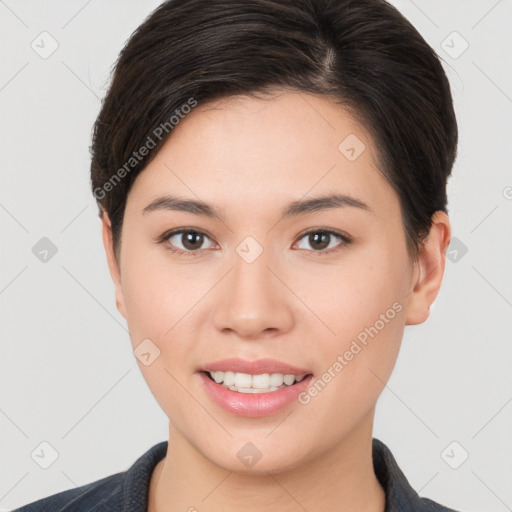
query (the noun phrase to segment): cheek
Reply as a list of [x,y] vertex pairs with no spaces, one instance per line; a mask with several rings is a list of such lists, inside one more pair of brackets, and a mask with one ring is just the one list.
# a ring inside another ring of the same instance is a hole
[[[403,334],[404,324],[404,284],[406,277],[399,262],[392,258],[370,259],[360,258],[358,262],[336,270],[332,267],[328,270],[329,279],[324,278],[325,287],[311,285],[320,283],[318,272],[315,280],[308,281],[303,288],[310,288],[308,304],[330,329],[334,334],[316,319],[311,323],[316,333],[315,355],[318,371],[316,376],[319,382],[310,387],[303,403],[309,402],[311,417],[317,418],[320,424],[332,424],[335,417],[336,424],[343,428],[349,429],[367,413],[375,403],[390,375],[396,362]],[[340,434],[333,431],[332,436]]]
[[311,335],[318,340],[315,348],[318,363],[322,365],[322,370],[337,376],[331,380],[336,382],[324,396],[339,402],[340,395],[349,401],[346,407],[364,408],[379,394],[383,386],[379,378],[386,382],[396,361],[402,338],[405,322],[405,299],[407,292],[407,255],[381,244],[379,252],[376,246],[360,252],[356,257],[344,260],[339,266],[319,266],[313,273],[303,274],[299,296],[308,298],[307,303],[310,308],[322,322],[315,319],[310,324],[316,332]]
[[133,343],[136,344],[140,338],[148,338],[160,341],[175,322],[175,318],[179,313],[180,307],[181,287],[176,273],[171,274],[171,267],[165,263],[159,255],[147,250],[137,249],[137,244],[126,241],[122,258],[122,291],[127,314],[127,321]]
[[181,357],[181,351],[185,352],[190,330],[194,330],[194,323],[198,322],[197,315],[201,313],[203,304],[202,299],[218,278],[209,270],[199,271],[197,265],[179,264],[171,261],[165,250],[159,248],[137,252],[136,245],[127,243],[123,269],[122,284],[124,301],[127,313],[127,321],[134,349],[145,337],[151,339],[159,348],[162,354],[169,360],[172,345],[172,355],[174,359]]
[[[336,265],[316,265],[296,273],[294,280],[294,289],[299,297],[303,297],[312,312],[324,321],[325,334],[331,338],[347,339],[356,335],[357,331],[375,323],[397,300],[400,304],[404,301],[407,277],[404,273],[405,265],[398,255],[382,255],[378,257],[370,250],[366,253],[358,253],[356,257],[347,259]],[[322,329],[322,323],[318,321],[318,327]],[[393,315],[398,306],[389,314]]]
[[[183,331],[188,318],[187,312],[197,299],[194,295],[195,285],[187,287],[187,281],[190,277],[183,272],[184,267],[174,266],[165,261],[165,255],[153,254],[146,250],[144,255],[135,248],[136,244],[126,244],[126,253],[123,262],[122,288],[127,314],[127,321],[132,347],[138,360],[138,365],[149,388],[162,408],[170,418],[182,415],[189,397],[179,384],[182,380],[183,365],[187,358],[187,338]],[[149,352],[150,362],[142,356]]]

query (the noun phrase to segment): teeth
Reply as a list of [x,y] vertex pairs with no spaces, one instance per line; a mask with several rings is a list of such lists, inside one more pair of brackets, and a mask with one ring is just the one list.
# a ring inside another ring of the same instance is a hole
[[224,376],[224,372],[218,371],[214,371],[216,372],[209,372],[210,375],[216,383],[220,383],[223,382]]
[[284,376],[284,383],[287,385],[292,385],[295,381],[295,376],[293,375],[288,374]]
[[268,374],[263,374],[261,375],[256,375],[252,376],[248,375],[249,379],[249,385],[243,386],[246,387],[252,387],[256,389],[264,389],[269,388],[270,382],[270,375]]
[[277,387],[273,387],[265,389],[243,388],[238,388],[235,386],[229,386],[228,389],[239,392],[244,393],[264,393],[276,391],[281,388],[286,386]]
[[208,372],[215,382],[235,391],[246,393],[269,392],[291,385],[304,379],[305,374],[299,375],[277,373],[253,375],[249,374],[229,371],[225,372],[221,371],[216,371],[212,372]]
[[269,381],[270,386],[279,386],[283,385],[284,379],[284,375],[279,373],[274,373],[270,375]]
[[225,385],[230,386],[228,385],[233,385],[235,382],[235,373],[228,371],[229,372],[225,372],[223,380]]

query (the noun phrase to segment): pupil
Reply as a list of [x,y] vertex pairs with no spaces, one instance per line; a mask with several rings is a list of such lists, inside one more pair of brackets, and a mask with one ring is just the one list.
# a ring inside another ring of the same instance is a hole
[[[323,232],[318,232],[320,233],[315,233],[310,235],[310,242],[313,247],[317,244],[318,244],[318,238],[321,237],[325,237],[327,240],[331,234]],[[321,247],[317,247],[317,248],[322,249],[328,246],[329,245],[328,240],[320,244]]]
[[[196,249],[202,245],[202,235],[199,233],[188,232],[190,233],[186,233],[185,240],[183,244],[186,248],[191,249]],[[197,244],[197,239],[195,245],[193,241],[195,237],[199,238],[199,244]]]

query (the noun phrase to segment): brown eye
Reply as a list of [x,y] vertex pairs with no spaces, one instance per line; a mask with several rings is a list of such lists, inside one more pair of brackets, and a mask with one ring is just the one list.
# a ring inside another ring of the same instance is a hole
[[205,237],[201,234],[196,232],[183,232],[178,236],[181,236],[180,240],[185,248],[189,250],[195,250],[200,249]]
[[172,232],[167,234],[162,237],[161,242],[169,242],[169,249],[173,252],[188,255],[194,255],[195,252],[199,253],[205,248],[203,247],[205,240],[211,239],[204,233],[193,230],[185,230],[181,230]]
[[[187,256],[198,256],[202,254],[205,249],[203,246],[205,240],[212,240],[205,233],[195,230],[190,230],[182,229],[165,234],[161,237],[160,242],[166,242],[167,248],[174,253]],[[312,249],[304,248],[319,255],[329,254],[338,250],[351,243],[352,239],[346,235],[330,230],[317,230],[306,232],[299,238],[306,241]],[[301,250],[305,247],[299,247]]]
[[331,238],[330,234],[323,232],[319,232],[315,233],[308,234],[308,241],[314,249],[322,250],[328,247]]
[[[301,236],[300,240],[306,240],[314,252],[325,253],[327,254],[337,250],[345,245],[348,245],[351,241],[351,239],[345,235],[329,230],[316,230],[314,231],[310,231]],[[336,243],[336,239],[341,242]],[[304,249],[304,247],[300,247],[298,248]]]

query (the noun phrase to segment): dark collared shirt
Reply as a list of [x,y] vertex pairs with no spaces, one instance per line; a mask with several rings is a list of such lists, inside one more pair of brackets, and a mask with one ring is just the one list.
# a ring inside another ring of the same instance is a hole
[[[127,471],[121,472],[79,487],[61,492],[23,506],[11,512],[146,512],[150,479],[157,463],[166,456],[168,442],[164,441],[155,445],[137,459]],[[458,512],[441,505],[427,498],[421,498],[410,485],[387,446],[374,437],[372,443],[374,471],[385,492],[386,498],[385,512]]]

